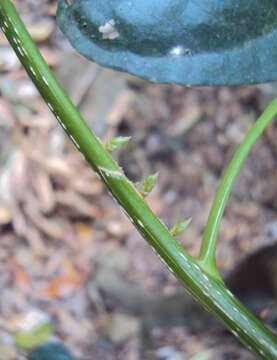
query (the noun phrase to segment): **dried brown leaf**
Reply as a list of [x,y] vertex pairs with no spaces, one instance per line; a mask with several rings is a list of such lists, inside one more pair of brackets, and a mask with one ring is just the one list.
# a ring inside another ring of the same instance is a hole
[[67,297],[73,294],[79,286],[81,286],[84,280],[84,276],[76,271],[76,270],[72,264],[69,260],[65,259],[62,264],[64,275],[58,276],[52,279],[41,292],[41,297],[52,298],[62,298]]
[[38,198],[39,206],[42,212],[46,214],[50,213],[54,208],[56,203],[55,195],[51,181],[48,175],[45,171],[41,169],[37,169],[37,170],[32,178],[32,183],[35,190]]
[[63,225],[56,220],[57,219],[51,218],[47,218],[40,213],[38,206],[37,201],[33,196],[32,194],[29,194],[28,198],[27,196],[28,201],[24,206],[24,212],[35,226],[42,231],[47,235],[57,240],[62,240],[64,237],[64,232],[62,226]]
[[110,111],[107,116],[107,123],[112,126],[114,126],[118,125],[127,110],[134,102],[136,98],[136,94],[134,91],[130,90],[126,90],[121,92],[116,100],[114,105]]
[[15,259],[11,257],[10,259],[9,257],[9,264],[13,273],[14,281],[15,285],[23,291],[30,293],[32,290],[32,281],[30,276],[27,272],[23,267],[19,265]]
[[61,204],[70,208],[78,213],[83,216],[92,217],[92,218],[100,216],[100,212],[97,206],[91,204],[86,200],[82,197],[75,193],[71,191],[58,191],[57,190],[56,195],[57,202]]

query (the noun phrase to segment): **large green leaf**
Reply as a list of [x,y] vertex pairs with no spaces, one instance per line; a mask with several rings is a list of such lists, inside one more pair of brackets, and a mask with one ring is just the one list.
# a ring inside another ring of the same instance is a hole
[[71,43],[80,53],[99,64],[119,70],[128,72],[155,82],[176,83],[183,85],[231,85],[259,83],[277,80],[277,0],[117,0],[61,0],[57,12],[58,24]]

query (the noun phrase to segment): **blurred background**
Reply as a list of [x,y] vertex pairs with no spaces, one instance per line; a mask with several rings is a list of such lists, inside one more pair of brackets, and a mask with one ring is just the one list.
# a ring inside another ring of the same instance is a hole
[[[49,321],[53,329],[52,337],[63,342],[77,359],[114,360],[165,359],[169,360],[254,359],[233,337],[195,304],[131,225],[64,133],[30,81],[4,36],[0,33],[0,288],[0,359],[26,359],[27,350],[17,345],[15,333],[25,328],[28,321]],[[116,136],[132,136],[132,140],[120,151],[113,154],[129,179],[136,182],[158,171],[160,175],[156,187],[146,201],[169,228],[179,221],[192,217],[190,225],[177,239],[191,255],[198,256],[203,231],[220,178],[245,134],[277,91],[274,84],[247,87],[187,88],[171,85],[158,85],[121,73],[105,69],[84,59],[74,51],[55,24],[56,0],[13,0],[45,59],[91,128],[104,143]],[[236,183],[221,226],[217,252],[218,266],[225,277],[230,278],[231,285],[258,316],[273,328],[277,325],[276,308],[276,271],[277,215],[277,121],[268,128],[251,153]]]

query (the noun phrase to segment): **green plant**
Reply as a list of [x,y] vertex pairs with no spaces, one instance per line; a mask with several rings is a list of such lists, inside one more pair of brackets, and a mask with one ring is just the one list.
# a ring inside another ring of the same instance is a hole
[[[194,297],[202,303],[205,308],[212,313],[243,343],[258,357],[262,359],[277,359],[277,337],[247,310],[226,287],[216,265],[215,252],[217,235],[223,213],[234,182],[248,154],[265,128],[277,113],[277,100],[276,98],[256,122],[237,151],[225,174],[216,196],[207,225],[203,240],[200,257],[196,259],[190,256],[179,244],[168,230],[152,212],[137,189],[126,177],[96,136],[90,130],[53,75],[30,37],[10,0],[0,0],[0,26],[32,80],[38,89],[48,106],[69,136],[77,148],[85,157],[88,162],[104,183],[135,226],[161,259]],[[156,176],[150,182],[154,185]]]
[[155,82],[176,83],[187,86],[204,85],[227,85],[250,84],[276,80],[277,61],[276,44],[276,30],[277,6],[275,0],[263,0],[262,6],[258,0],[236,0],[235,4],[227,0],[211,0],[207,1],[193,0],[142,0],[138,1],[120,0],[106,0],[103,7],[103,0],[60,0],[57,15],[58,24],[73,46],[87,58],[103,65],[128,72]]

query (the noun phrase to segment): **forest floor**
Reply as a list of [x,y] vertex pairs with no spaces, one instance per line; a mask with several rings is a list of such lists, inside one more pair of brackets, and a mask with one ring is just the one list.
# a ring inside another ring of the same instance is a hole
[[[138,286],[147,293],[160,294],[171,294],[182,288],[132,226],[59,126],[26,74],[1,32],[0,35],[0,288],[0,359],[25,359],[25,352],[16,346],[13,333],[32,310],[42,312],[51,319],[56,337],[65,343],[78,360],[113,360],[117,359],[140,360],[140,319],[96,289],[93,297],[87,289],[103,265],[114,263],[129,282]],[[157,185],[147,200],[152,210],[170,227],[180,220],[192,218],[190,225],[177,239],[192,256],[198,256],[203,231],[217,187],[224,171],[245,134],[270,100],[271,86],[188,88],[171,85],[158,85],[121,73],[105,69],[83,59],[72,49],[56,26],[55,17],[56,1],[32,0],[22,2],[17,0],[16,4],[44,57],[92,129],[103,142],[115,136],[133,136],[129,144],[113,155],[131,181],[138,181],[155,172],[160,172]],[[218,266],[223,274],[227,274],[249,255],[277,241],[277,122],[268,128],[251,153],[237,180],[225,213],[220,231],[217,255]],[[152,358],[172,360],[201,359],[255,359],[225,331],[215,334],[209,329],[194,331],[189,325],[168,327],[163,324],[150,330],[153,342]]]

